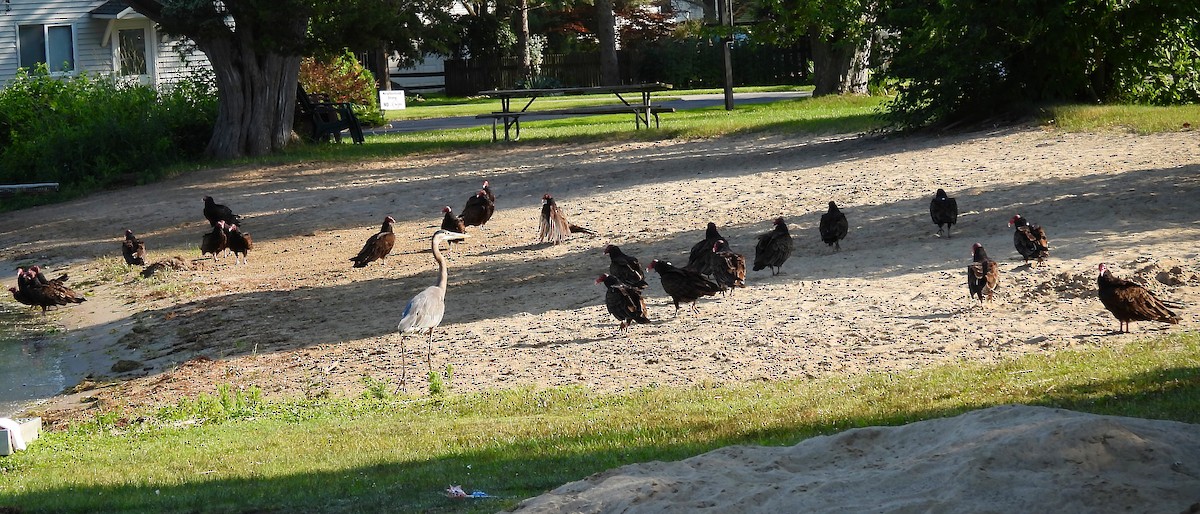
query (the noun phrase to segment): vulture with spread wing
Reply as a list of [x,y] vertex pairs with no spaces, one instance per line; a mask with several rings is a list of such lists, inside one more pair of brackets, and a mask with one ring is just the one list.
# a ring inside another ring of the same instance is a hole
[[544,194],[539,223],[539,230],[538,234],[539,242],[551,242],[557,244],[561,242],[571,233],[585,233],[591,235],[597,235],[593,230],[570,223],[566,216],[550,194]]
[[1129,326],[1132,321],[1154,321],[1171,324],[1179,324],[1180,318],[1168,308],[1167,304],[1156,297],[1151,291],[1136,283],[1113,276],[1104,263],[1099,265],[1098,287],[1099,299],[1106,309],[1112,313],[1119,322],[1119,332],[1129,332]]

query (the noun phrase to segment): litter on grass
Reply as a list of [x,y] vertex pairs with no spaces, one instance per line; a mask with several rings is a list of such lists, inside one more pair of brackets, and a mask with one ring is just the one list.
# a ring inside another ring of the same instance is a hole
[[469,494],[464,491],[460,485],[452,485],[446,489],[446,495],[451,498],[493,498],[495,497],[483,491],[475,490]]

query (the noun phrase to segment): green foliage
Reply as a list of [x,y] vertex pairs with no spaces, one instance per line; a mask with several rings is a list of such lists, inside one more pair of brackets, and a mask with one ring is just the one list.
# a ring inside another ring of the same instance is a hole
[[474,15],[462,15],[455,20],[460,31],[456,38],[459,42],[453,53],[457,58],[468,58],[485,62],[498,62],[502,58],[511,55],[517,42],[517,36],[506,19],[493,13],[481,13]]
[[1200,20],[1196,20],[1174,31],[1162,34],[1158,45],[1145,55],[1143,59],[1131,60],[1114,72],[1113,99],[1124,102],[1160,105],[1175,105],[1200,103],[1200,43]]
[[[646,43],[626,53],[632,65],[637,67],[639,76],[647,81],[668,83],[679,88],[715,88],[724,86],[724,70],[721,44],[716,36],[690,36],[690,37],[662,39]],[[783,47],[760,42],[740,40],[731,49],[734,87],[808,83],[806,54],[802,45]]]
[[1141,101],[1191,101],[1198,86],[1196,66],[1199,44],[1195,36],[1200,3],[1159,0],[1128,2],[1117,0],[1013,0],[978,2],[971,0],[894,0],[884,16],[883,28],[896,37],[889,43],[893,53],[885,73],[899,81],[897,98],[888,106],[887,118],[900,129],[1021,114],[1033,105],[1063,102],[1097,102],[1123,99]]
[[364,376],[362,380],[364,387],[362,394],[362,398],[370,400],[382,400],[391,398],[394,396],[391,391],[387,381],[381,380],[368,376]]
[[451,0],[304,0],[313,9],[308,28],[308,47],[311,54],[337,53],[346,47],[356,51],[386,47],[402,66],[413,65],[429,53],[447,54],[455,39],[456,28],[450,14]]
[[198,419],[215,422],[222,422],[231,420],[246,419],[260,414],[266,406],[260,389],[254,386],[236,389],[227,384],[220,384],[215,395],[204,393],[193,399],[189,398],[180,399],[176,405],[161,408],[157,414],[160,419],[174,421],[186,421]]
[[345,52],[339,55],[322,59],[310,57],[302,59],[299,76],[299,81],[308,93],[320,93],[328,95],[331,101],[352,103],[355,114],[361,123],[368,126],[381,126],[384,122],[376,94],[375,80],[371,72],[363,67],[353,54]]
[[49,76],[45,66],[32,71],[22,68],[0,93],[0,182],[59,182],[66,193],[115,185],[144,182],[161,177],[169,166],[199,157],[211,133],[216,111],[215,96],[202,77],[194,77],[160,93],[148,86],[119,83],[109,78],[84,75],[62,78]]

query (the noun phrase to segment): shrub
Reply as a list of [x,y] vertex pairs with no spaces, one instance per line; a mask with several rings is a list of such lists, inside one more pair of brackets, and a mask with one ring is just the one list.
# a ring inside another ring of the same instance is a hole
[[302,60],[299,77],[300,84],[310,93],[320,93],[328,95],[332,101],[350,103],[361,124],[369,126],[382,125],[385,121],[379,107],[375,80],[370,71],[363,67],[353,55],[347,52],[341,55],[329,58],[321,58],[307,57]]
[[1171,0],[1118,1],[1114,0],[1005,0],[993,2],[964,2],[960,0],[892,0],[882,21],[892,52],[885,73],[898,82],[898,95],[888,106],[887,119],[902,129],[1020,115],[1035,105],[1068,102],[1132,101],[1162,103],[1196,101],[1200,80],[1195,67],[1200,58],[1195,21],[1200,15],[1200,3]]
[[0,182],[58,182],[67,195],[107,186],[144,182],[161,177],[169,166],[200,156],[211,133],[216,111],[215,94],[198,84],[182,85],[161,95],[150,86],[120,83],[110,78],[82,75],[66,78],[51,77],[44,66],[33,70],[21,69],[0,93]]

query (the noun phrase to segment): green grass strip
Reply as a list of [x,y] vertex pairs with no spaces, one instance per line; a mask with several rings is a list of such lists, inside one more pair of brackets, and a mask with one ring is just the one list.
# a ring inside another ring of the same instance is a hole
[[[904,424],[997,405],[1017,403],[1200,424],[1200,335],[1189,333],[1128,344],[1028,356],[992,366],[966,362],[918,371],[714,387],[650,388],[613,395],[576,388],[520,389],[435,397],[393,397],[373,387],[365,398],[265,402],[254,392],[225,387],[219,395],[190,400],[153,413],[110,413],[66,431],[47,433],[27,451],[0,460],[0,507],[17,506],[25,512],[495,512],[557,486],[612,467],[651,460],[677,460],[730,444],[789,445],[811,437],[863,426]],[[501,496],[493,500],[450,500],[439,493],[451,483]]]

